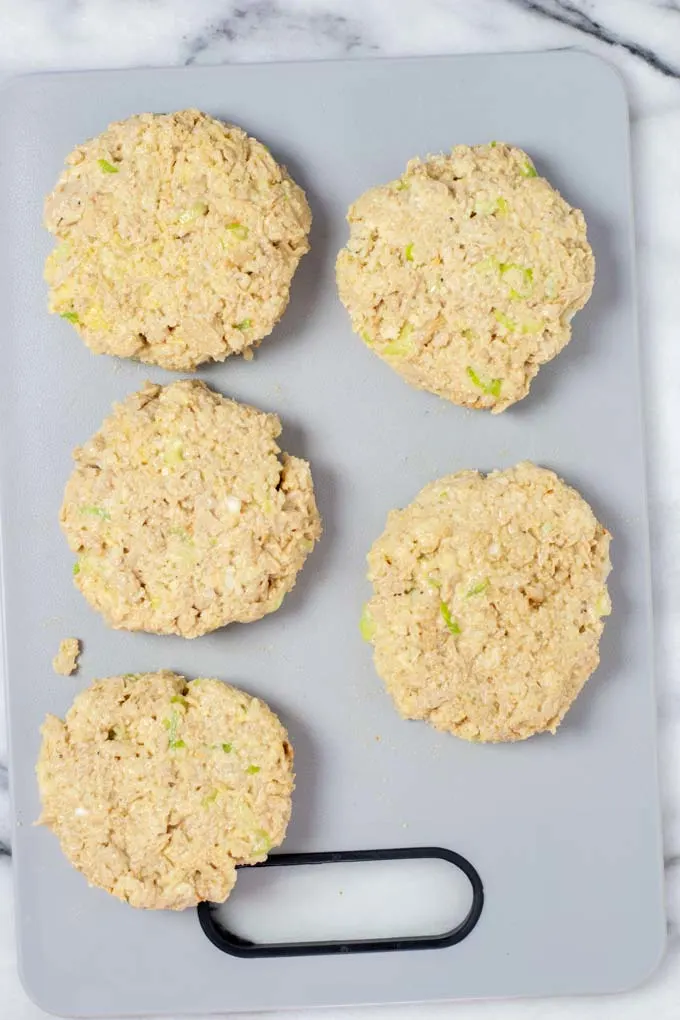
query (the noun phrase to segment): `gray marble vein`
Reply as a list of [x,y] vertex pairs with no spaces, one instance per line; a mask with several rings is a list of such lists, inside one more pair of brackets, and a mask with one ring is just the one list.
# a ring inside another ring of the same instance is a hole
[[[649,47],[608,27],[604,22],[594,17],[587,9],[591,6],[566,0],[512,0],[529,11],[546,16],[560,23],[576,29],[581,33],[594,38],[610,46],[623,48],[629,54],[642,60],[652,68],[669,77],[680,78],[680,44],[677,51],[677,61],[669,62]],[[668,10],[679,12],[675,30],[680,40],[680,9],[677,4],[668,2],[662,5]]]
[[217,44],[231,44],[233,48],[257,34],[270,33],[274,36],[292,37],[303,35],[310,36],[338,55],[348,55],[371,48],[367,45],[358,22],[332,10],[315,9],[302,16],[297,16],[276,0],[256,0],[250,3],[244,2],[235,5],[227,15],[207,25],[205,30],[186,40],[187,54],[184,63],[188,65],[195,62],[199,56],[207,53],[208,58]]

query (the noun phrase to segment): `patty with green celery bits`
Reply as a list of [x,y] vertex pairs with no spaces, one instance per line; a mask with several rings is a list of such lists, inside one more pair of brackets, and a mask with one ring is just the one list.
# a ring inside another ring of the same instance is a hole
[[65,489],[60,519],[70,547],[75,554],[74,581],[89,603],[115,628],[196,637],[233,622],[252,622],[278,609],[322,531],[308,462],[282,453],[275,440],[282,430],[278,417],[225,398],[198,381],[183,380],[164,387],[150,383],[117,406],[90,440],[74,451],[75,467]]
[[460,405],[500,412],[525,396],[541,365],[555,357],[571,338],[571,317],[588,302],[594,282],[594,258],[587,240],[585,221],[536,170],[525,151],[494,141],[487,145],[454,147],[451,153],[410,161],[401,178],[366,191],[349,209],[350,238],[337,259],[337,280],[340,296],[350,315],[353,328],[371,348],[413,386],[430,391]]
[[93,884],[136,907],[155,909],[183,909],[204,900],[220,902],[227,898],[236,880],[236,865],[262,862],[271,848],[282,843],[290,817],[293,785],[293,753],[284,727],[265,703],[213,678],[188,681],[172,672],[162,672],[111,677],[97,681],[77,696],[63,721],[49,714],[44,722],[37,772],[42,808],[40,823],[54,831],[68,860]]
[[77,147],[67,158],[66,167],[45,205],[45,224],[60,242],[47,259],[45,276],[50,288],[49,309],[70,321],[93,352],[129,357],[177,371],[191,370],[204,361],[222,361],[231,354],[247,355],[270,333],[288,305],[290,284],[301,257],[307,252],[311,215],[305,195],[263,145],[240,129],[192,109],[170,114],[141,114],[109,126],[101,135]]
[[611,607],[606,582],[610,569],[609,550],[610,536],[581,495],[551,472],[527,462],[485,476],[475,471],[464,471],[428,484],[407,508],[393,511],[368,556],[369,575],[374,591],[361,620],[362,635],[373,644],[375,665],[403,718],[425,720],[435,727],[471,741],[492,742],[521,740],[543,731],[554,732],[599,661],[598,643]]

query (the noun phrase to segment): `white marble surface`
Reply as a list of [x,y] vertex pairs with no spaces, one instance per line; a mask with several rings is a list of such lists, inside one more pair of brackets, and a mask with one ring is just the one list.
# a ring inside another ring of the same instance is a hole
[[[680,433],[680,342],[680,0],[163,0],[0,0],[0,75],[43,69],[110,67],[351,56],[520,50],[577,45],[600,54],[620,67],[627,84],[632,110],[642,338],[648,415],[649,463],[657,636],[661,771],[663,792],[669,934],[668,953],[658,973],[642,988],[625,996],[550,1001],[473,1003],[446,1006],[338,1011],[338,1018],[432,1020],[455,1014],[457,1020],[590,1020],[596,1018],[675,1020],[680,1016],[680,680],[677,673],[680,656],[680,477],[677,438]],[[46,1015],[27,1000],[17,978],[14,948],[6,772],[0,772],[0,1016],[9,1020],[35,1020]],[[5,726],[0,727],[0,761],[5,762]],[[312,1014],[285,1014],[293,1020],[311,1020]]]

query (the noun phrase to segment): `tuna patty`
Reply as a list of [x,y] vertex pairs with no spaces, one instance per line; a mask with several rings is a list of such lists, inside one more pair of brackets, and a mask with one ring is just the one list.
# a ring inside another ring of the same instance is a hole
[[223,901],[236,881],[236,865],[264,860],[269,850],[283,841],[291,811],[293,753],[280,721],[263,702],[217,680],[199,679],[190,682],[171,672],[159,672],[101,679],[77,696],[64,721],[48,714],[42,729],[42,743],[37,769],[42,806],[41,822],[56,834],[66,857],[90,882],[136,907],[182,909],[204,900]]
[[594,261],[581,211],[572,209],[536,170],[525,152],[500,143],[472,147],[456,146],[450,154],[410,161],[402,178],[364,193],[349,209],[350,239],[337,258],[337,279],[340,296],[350,315],[353,328],[371,348],[411,384],[465,406],[500,412],[525,396],[540,366],[555,357],[571,338],[570,318],[588,301],[594,281]]
[[194,637],[233,622],[251,622],[277,610],[322,531],[308,463],[281,453],[275,439],[282,429],[278,417],[229,400],[197,381],[183,380],[164,387],[150,383],[121,403],[86,445],[74,451],[75,468],[67,484],[60,519],[71,549],[79,556],[74,566],[74,581],[93,607],[115,628]]
[[67,166],[45,204],[45,224],[60,242],[47,259],[45,276],[50,288],[49,309],[70,321],[92,351],[134,358],[174,370],[187,371],[208,360],[222,361],[231,354],[248,352],[270,333],[287,306],[291,281],[300,259],[307,251],[311,214],[304,193],[261,143],[238,128],[192,110],[164,115],[142,114],[111,125],[104,133],[76,148],[66,160]]
[[384,533],[374,544],[367,559],[374,592],[362,618],[362,630],[374,647],[375,664],[401,714],[408,719],[424,719],[439,729],[473,741],[515,741],[545,730],[554,732],[598,663],[603,620],[611,608],[605,580],[610,570],[609,534],[598,522],[585,500],[552,472],[526,463],[485,476],[467,470],[427,485],[407,508],[390,513]]

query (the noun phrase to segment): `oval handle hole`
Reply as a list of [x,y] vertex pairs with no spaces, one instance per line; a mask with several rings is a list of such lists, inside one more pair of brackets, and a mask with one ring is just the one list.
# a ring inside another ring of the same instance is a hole
[[199,914],[204,931],[219,948],[237,955],[299,955],[318,952],[343,952],[435,947],[454,944],[470,932],[479,916],[483,896],[480,878],[469,862],[450,851],[437,848],[317,854],[284,854],[271,856],[264,865],[240,868],[236,888],[224,905],[200,905]]

